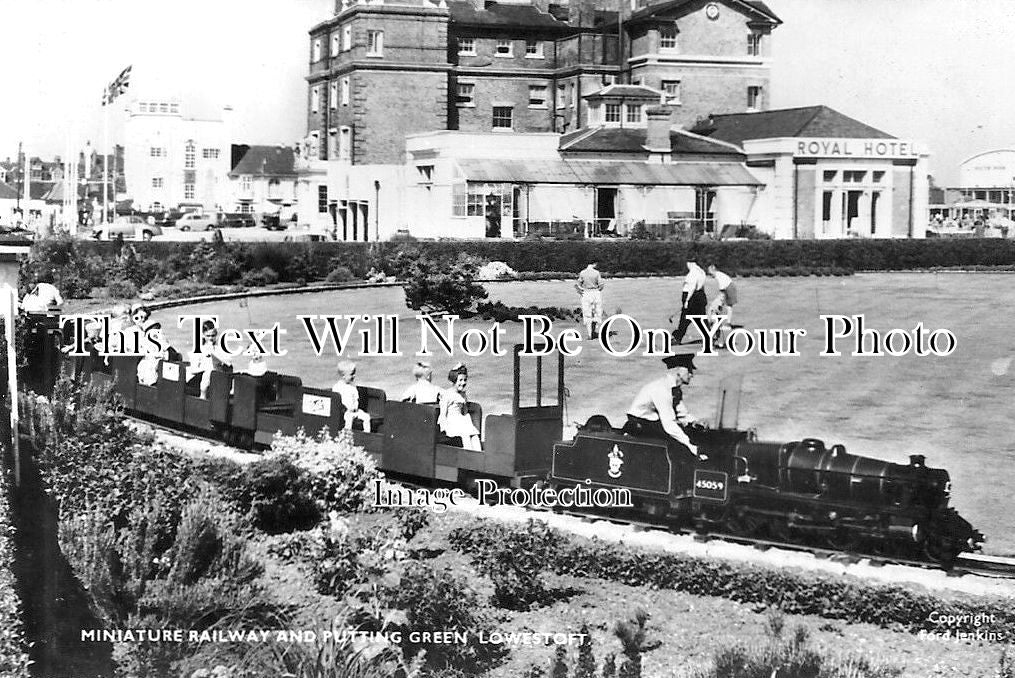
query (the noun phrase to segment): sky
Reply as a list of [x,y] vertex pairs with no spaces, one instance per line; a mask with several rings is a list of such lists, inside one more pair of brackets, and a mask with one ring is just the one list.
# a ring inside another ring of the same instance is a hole
[[[291,144],[304,135],[309,28],[332,15],[334,0],[0,0],[0,42],[7,56],[0,110],[0,158],[14,157],[21,140],[32,155],[51,157],[86,141],[101,146],[103,135],[102,89],[127,65],[133,65],[130,95],[175,91],[185,100],[200,99],[205,107],[232,106],[236,143]],[[1015,3],[1011,0],[765,0],[784,23],[775,30],[770,104],[774,108],[824,104],[898,137],[923,141],[931,150],[930,167],[938,185],[954,185],[961,160],[982,151],[1015,146],[1015,89],[1007,69],[1015,70]],[[109,138],[115,143],[122,127],[122,105],[110,108]]]

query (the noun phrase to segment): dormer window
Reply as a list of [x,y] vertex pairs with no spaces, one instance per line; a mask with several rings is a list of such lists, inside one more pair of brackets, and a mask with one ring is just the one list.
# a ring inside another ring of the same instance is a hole
[[642,122],[642,106],[634,104],[626,104],[626,123],[633,123],[637,124]]
[[677,28],[675,24],[660,26],[659,33],[659,44],[660,50],[671,51],[676,51],[678,47],[677,39],[678,33]]
[[472,56],[476,55],[475,42],[475,38],[469,37],[459,38],[458,47],[458,55],[467,55]]
[[312,62],[317,62],[321,60],[321,41],[322,40],[318,39],[313,42],[312,58]]
[[606,103],[604,106],[604,123],[609,124],[619,124],[621,121],[621,105],[618,103]]
[[499,57],[511,57],[513,54],[513,44],[511,40],[498,40],[496,46],[495,54]]

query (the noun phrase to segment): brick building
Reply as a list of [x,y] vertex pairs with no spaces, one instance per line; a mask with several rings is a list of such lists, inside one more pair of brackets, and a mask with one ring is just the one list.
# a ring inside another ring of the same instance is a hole
[[566,132],[587,124],[585,97],[615,83],[641,84],[663,92],[675,125],[687,126],[706,114],[765,110],[770,72],[770,33],[781,22],[762,2],[735,0],[703,3],[680,0],[647,4],[618,18],[616,3],[582,0],[567,4],[470,0],[353,3],[337,0],[335,15],[310,30],[307,121],[310,157],[361,164],[400,163],[406,134],[440,130],[538,132]]

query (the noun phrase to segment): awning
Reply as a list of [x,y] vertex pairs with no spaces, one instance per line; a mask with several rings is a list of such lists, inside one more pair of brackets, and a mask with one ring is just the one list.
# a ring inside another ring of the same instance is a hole
[[595,161],[544,159],[517,160],[513,159],[459,159],[458,164],[465,178],[474,182],[540,184],[544,183],[597,185],[731,186],[763,186],[743,165],[736,163],[704,163],[690,162],[666,164],[655,164],[633,161]]

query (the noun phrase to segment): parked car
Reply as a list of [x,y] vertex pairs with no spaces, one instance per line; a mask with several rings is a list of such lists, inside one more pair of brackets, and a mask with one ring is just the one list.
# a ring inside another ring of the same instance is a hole
[[182,231],[205,231],[214,229],[221,225],[219,215],[214,213],[208,213],[190,212],[180,216],[176,221],[175,226]]
[[117,217],[109,224],[99,224],[94,226],[92,230],[92,236],[97,239],[104,239],[109,240],[121,235],[126,239],[138,239],[148,241],[155,236],[163,234],[162,228],[157,223],[152,223],[140,216],[133,215]]
[[248,213],[226,213],[222,215],[221,221],[221,225],[225,227],[256,227],[256,222],[254,216]]

